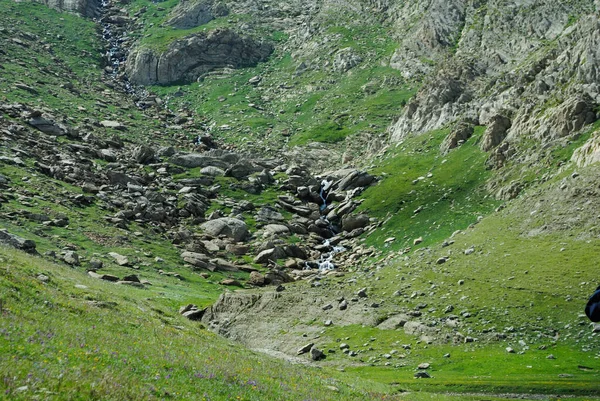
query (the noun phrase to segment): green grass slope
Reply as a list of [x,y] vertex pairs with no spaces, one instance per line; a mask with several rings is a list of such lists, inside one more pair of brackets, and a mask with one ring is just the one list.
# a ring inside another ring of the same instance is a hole
[[[0,399],[87,400],[152,400],[156,399],[205,400],[292,400],[381,399],[383,386],[324,370],[316,370],[279,361],[248,351],[207,331],[198,323],[187,320],[162,304],[160,295],[146,290],[119,286],[90,278],[84,273],[12,250],[0,247],[0,336]],[[165,289],[162,296],[172,295]]]

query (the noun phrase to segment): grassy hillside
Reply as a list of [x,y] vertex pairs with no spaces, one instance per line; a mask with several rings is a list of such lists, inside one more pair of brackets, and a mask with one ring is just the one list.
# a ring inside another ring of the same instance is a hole
[[246,350],[207,331],[199,324],[180,317],[173,308],[165,307],[163,299],[174,296],[172,289],[164,288],[159,292],[116,285],[87,277],[85,273],[0,247],[0,298],[1,306],[0,333],[2,337],[0,344],[0,388],[3,399],[110,400],[142,400],[165,399],[230,400],[380,399],[383,386],[365,381],[355,381],[348,375],[287,364]]
[[[600,398],[600,346],[597,333],[582,313],[585,301],[598,282],[596,262],[600,258],[597,167],[576,170],[568,162],[574,149],[590,137],[597,126],[563,147],[540,149],[540,157],[526,166],[514,161],[499,172],[485,168],[488,155],[478,148],[485,127],[479,127],[465,144],[442,157],[438,148],[451,127],[431,132],[389,147],[375,159],[356,157],[355,164],[367,166],[380,182],[362,192],[359,210],[378,220],[381,226],[357,241],[375,249],[367,263],[352,266],[346,276],[333,275],[286,286],[286,291],[322,291],[318,297],[305,296],[309,311],[332,290],[343,289],[351,300],[362,287],[369,293],[365,306],[378,322],[406,313],[422,324],[423,333],[407,334],[403,327],[385,329],[363,325],[327,325],[313,317],[310,323],[327,358],[309,367],[273,359],[222,338],[178,314],[179,307],[192,303],[204,308],[226,291],[219,281],[231,277],[245,283],[248,272],[196,272],[182,262],[179,247],[167,229],[131,219],[125,228],[108,222],[118,209],[97,201],[82,205],[83,188],[42,175],[33,155],[40,143],[14,141],[14,125],[23,124],[25,117],[0,113],[0,131],[13,127],[0,149],[0,174],[10,181],[10,191],[0,192],[0,228],[35,241],[42,258],[0,247],[0,399],[96,400],[497,400],[515,392],[520,399],[558,399],[587,400]],[[290,52],[292,38],[282,31],[268,32],[277,49],[270,60],[251,69],[219,71],[193,84],[151,88],[168,107],[141,111],[102,74],[102,44],[93,23],[70,14],[60,14],[36,3],[0,1],[0,104],[22,103],[32,109],[40,109],[77,131],[77,137],[55,137],[56,153],[85,151],[84,136],[190,149],[191,138],[206,130],[220,140],[255,153],[279,154],[280,150],[317,141],[355,157],[374,152],[389,125],[421,83],[406,81],[385,63],[396,46],[384,22],[362,20],[359,15],[324,16],[312,40],[319,52]],[[251,15],[230,15],[189,31],[175,31],[163,25],[176,1],[157,3],[138,0],[123,5],[132,16],[146,6],[140,30],[131,34],[143,45],[163,50],[172,40],[197,31],[255,21]],[[206,214],[218,209],[229,214],[235,201],[248,200],[258,206],[276,204],[281,180],[258,194],[248,194],[231,176],[214,179],[221,188]],[[121,277],[132,273],[149,282],[143,289],[92,279],[86,271],[92,259],[104,262],[103,273]],[[489,193],[490,182],[506,183],[516,179],[531,189],[516,200],[502,204]],[[173,180],[198,177],[200,169],[177,169],[163,159],[159,164],[130,167],[143,176],[174,168]],[[364,60],[343,73],[332,68],[336,49],[350,48]],[[83,264],[72,268],[52,257],[52,252],[77,251]],[[109,162],[92,156],[81,169],[110,170]],[[119,266],[107,253],[112,251],[130,257],[132,267]],[[430,379],[414,379],[421,363],[429,363]],[[68,218],[69,225],[42,224],[41,215],[54,219]],[[191,125],[174,124],[178,114],[190,111]],[[101,120],[120,121],[124,131],[102,127]],[[251,212],[241,213],[252,232],[258,226]],[[163,194],[177,198],[179,188],[166,186]],[[345,342],[357,355],[349,357],[339,348]],[[251,261],[251,252],[237,260]],[[248,83],[257,75],[261,83]],[[234,257],[224,251],[217,256]]]

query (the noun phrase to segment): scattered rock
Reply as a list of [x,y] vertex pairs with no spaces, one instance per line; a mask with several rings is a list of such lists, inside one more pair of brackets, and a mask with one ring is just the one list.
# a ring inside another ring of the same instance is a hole
[[221,285],[230,286],[236,286],[240,287],[242,286],[241,283],[234,279],[225,279],[220,282]]
[[123,255],[121,255],[115,252],[110,252],[108,255],[112,257],[116,263],[120,266],[130,266],[130,262],[128,257]]
[[220,235],[224,235],[238,242],[245,240],[249,233],[245,222],[234,218],[224,217],[208,221],[202,224],[201,227],[207,234],[217,237]]
[[326,356],[323,351],[316,348],[317,347],[312,347],[310,350],[310,355],[312,360],[314,361],[318,361],[326,358]]
[[309,343],[298,349],[297,354],[297,355],[301,355],[308,352],[313,348],[314,344],[315,343]]

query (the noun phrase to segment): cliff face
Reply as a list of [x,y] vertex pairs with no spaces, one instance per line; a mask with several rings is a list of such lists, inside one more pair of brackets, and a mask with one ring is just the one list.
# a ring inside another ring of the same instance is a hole
[[[510,122],[494,140],[488,139],[487,151],[505,141],[511,141],[524,136],[549,141],[568,136],[596,119],[594,109],[600,99],[598,83],[599,34],[598,4],[590,0],[573,1],[567,6],[559,2],[537,0],[533,1],[490,1],[468,2],[461,1],[443,2],[446,10],[437,2],[432,2],[423,13],[419,24],[408,30],[406,38],[390,62],[393,66],[402,70],[406,76],[429,74],[426,83],[390,129],[390,139],[396,143],[409,135],[436,129],[460,120],[466,120],[475,124],[488,125],[500,115]],[[429,53],[430,73],[423,60]]]
[[257,41],[249,37],[239,35],[233,31],[220,29],[207,34],[199,33],[171,43],[166,51],[160,53],[147,48],[137,48],[130,53],[126,65],[126,72],[132,83],[140,85],[163,84],[168,84],[180,82],[192,82],[203,74],[216,68],[229,67],[237,68],[251,66],[266,59],[273,52],[273,47],[269,43]]
[[56,9],[60,11],[68,11],[75,12],[83,16],[92,18],[98,16],[99,8],[101,4],[101,0],[38,0],[42,3],[48,6],[48,7]]

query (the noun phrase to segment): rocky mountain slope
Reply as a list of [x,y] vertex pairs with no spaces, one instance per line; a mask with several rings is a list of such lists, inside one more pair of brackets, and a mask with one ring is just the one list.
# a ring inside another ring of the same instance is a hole
[[[213,1],[43,2],[63,14],[37,4],[0,0],[5,13],[0,16],[0,242],[71,268],[74,280],[91,280],[119,299],[128,290],[168,328],[204,326],[249,348],[292,361],[345,370],[383,384],[388,393],[415,388],[414,377],[434,379],[427,390],[442,393],[462,382],[460,391],[596,394],[597,327],[589,325],[580,311],[597,278],[594,265],[598,252],[598,106],[597,47],[599,3],[588,0],[561,3],[546,1],[320,1],[279,3]],[[30,278],[45,285],[52,272],[42,270]],[[13,303],[7,310],[16,317],[16,295],[0,295]],[[16,278],[6,273],[7,289]]]

